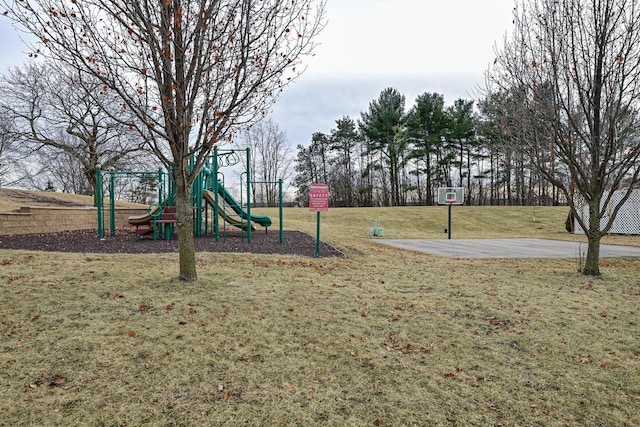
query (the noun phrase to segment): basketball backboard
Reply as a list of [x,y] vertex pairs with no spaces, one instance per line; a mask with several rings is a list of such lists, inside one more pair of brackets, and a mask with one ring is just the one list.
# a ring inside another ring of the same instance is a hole
[[464,187],[438,187],[438,204],[443,205],[459,205],[463,204],[464,200]]

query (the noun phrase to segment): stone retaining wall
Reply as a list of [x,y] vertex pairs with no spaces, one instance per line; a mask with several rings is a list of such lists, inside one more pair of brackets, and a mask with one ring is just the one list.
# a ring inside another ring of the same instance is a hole
[[[47,233],[72,230],[89,229],[97,229],[97,209],[93,207],[79,208],[39,207],[22,207],[19,212],[0,213],[0,235],[32,233]],[[128,208],[115,208],[116,227],[128,226],[127,220],[129,216],[147,213],[147,208],[138,209]],[[104,220],[105,230],[109,229],[110,219],[109,209],[104,209]]]

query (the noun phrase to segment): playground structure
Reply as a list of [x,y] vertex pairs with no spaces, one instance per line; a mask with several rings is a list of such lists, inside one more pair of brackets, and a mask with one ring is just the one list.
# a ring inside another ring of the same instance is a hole
[[[256,224],[264,227],[266,233],[272,224],[271,217],[251,214],[251,185],[259,183],[250,180],[250,149],[239,150],[216,150],[208,157],[193,183],[191,194],[191,202],[194,218],[194,235],[198,237],[206,235],[214,235],[217,242],[221,236],[226,239],[228,226],[240,229],[242,236],[250,244],[252,231],[256,231]],[[155,180],[157,192],[154,198],[157,202],[148,206],[147,213],[128,217],[128,223],[136,227],[136,236],[153,235],[154,239],[160,238],[169,239],[173,234],[176,221],[175,200],[175,188],[170,171],[159,170],[152,172],[97,171],[98,229],[98,237],[105,237],[105,224],[102,187],[104,179],[108,179],[109,197],[110,236],[115,236],[115,181],[121,178]],[[240,201],[236,200],[224,186],[224,174],[219,171],[221,167],[234,166],[240,162],[239,152],[246,153],[247,170],[241,174],[246,175],[245,185],[240,195]],[[279,192],[279,242],[283,244],[283,221],[282,180],[277,181]],[[243,203],[243,193],[246,194],[246,203]],[[191,168],[195,167],[192,159]]]

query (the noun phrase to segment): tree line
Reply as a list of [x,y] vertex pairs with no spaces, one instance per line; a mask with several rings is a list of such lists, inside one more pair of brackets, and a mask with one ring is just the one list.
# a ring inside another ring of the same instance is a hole
[[[488,73],[485,97],[477,102],[461,99],[446,107],[441,94],[423,93],[407,111],[404,96],[392,87],[384,90],[356,120],[343,116],[329,133],[314,132],[308,147],[298,146],[294,180],[300,202],[305,202],[311,182],[329,183],[333,206],[365,206],[432,205],[439,186],[465,186],[467,204],[567,204],[576,213],[586,207],[588,214],[575,216],[589,239],[584,274],[599,275],[599,242],[640,180],[640,0],[515,0],[513,33],[505,41]],[[320,0],[218,1],[175,0],[148,7],[120,0],[85,2],[46,0],[19,2],[0,0],[12,22],[39,40],[32,52],[53,62],[52,68],[22,75],[9,76],[0,86],[0,179],[16,178],[12,170],[34,166],[47,167],[56,162],[72,161],[90,185],[95,167],[124,162],[127,157],[139,163],[147,152],[162,165],[170,167],[176,187],[181,279],[196,280],[190,189],[203,162],[213,149],[264,118],[279,93],[299,75],[303,59],[312,54],[316,37],[325,25],[325,2]],[[613,192],[622,190],[624,197],[614,203]]]
[[309,184],[315,181],[326,182],[332,187],[332,203],[336,206],[434,204],[434,190],[440,186],[465,186],[467,204],[567,204],[589,241],[582,273],[599,276],[600,240],[611,228],[619,211],[640,185],[640,10],[640,0],[515,0],[513,30],[487,71],[483,98],[476,103],[460,99],[445,108],[442,95],[426,93],[418,97],[414,106],[405,114],[405,97],[393,88],[385,89],[356,122],[348,116],[336,121],[336,128],[328,134],[316,133],[308,147],[299,146],[296,182],[299,189],[298,197],[304,201]]
[[298,145],[294,181],[299,202],[306,204],[309,186],[315,182],[327,183],[331,189],[331,205],[343,207],[372,206],[432,205],[437,204],[437,191],[438,187],[455,186],[465,187],[465,203],[476,205],[552,205],[563,203],[564,199],[556,186],[548,182],[534,166],[526,151],[515,146],[502,130],[501,118],[496,113],[496,104],[490,95],[480,101],[458,99],[448,107],[442,94],[426,92],[417,97],[413,106],[406,110],[406,97],[394,88],[386,88],[373,100],[357,121],[348,115],[336,120],[334,129],[328,133],[314,132],[309,146]]

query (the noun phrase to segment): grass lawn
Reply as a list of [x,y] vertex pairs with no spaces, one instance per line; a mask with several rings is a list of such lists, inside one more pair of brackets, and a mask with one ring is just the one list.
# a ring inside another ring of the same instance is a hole
[[[413,208],[332,209],[321,217],[321,237],[346,252],[346,259],[204,253],[197,254],[199,282],[178,282],[176,254],[140,255],[67,254],[0,250],[1,327],[0,380],[0,425],[66,426],[79,425],[108,426],[338,425],[371,426],[424,425],[583,426],[639,426],[640,422],[640,259],[602,259],[602,278],[585,277],[576,272],[577,260],[522,259],[458,260],[400,250],[370,242],[369,230],[378,219],[387,238],[446,238],[446,207]],[[526,237],[585,240],[563,231],[567,208],[453,207],[453,238]],[[285,228],[315,234],[316,216],[305,209],[285,209]],[[640,246],[639,236],[610,236],[603,243]],[[257,208],[254,213],[272,214],[277,225],[277,211]]]

